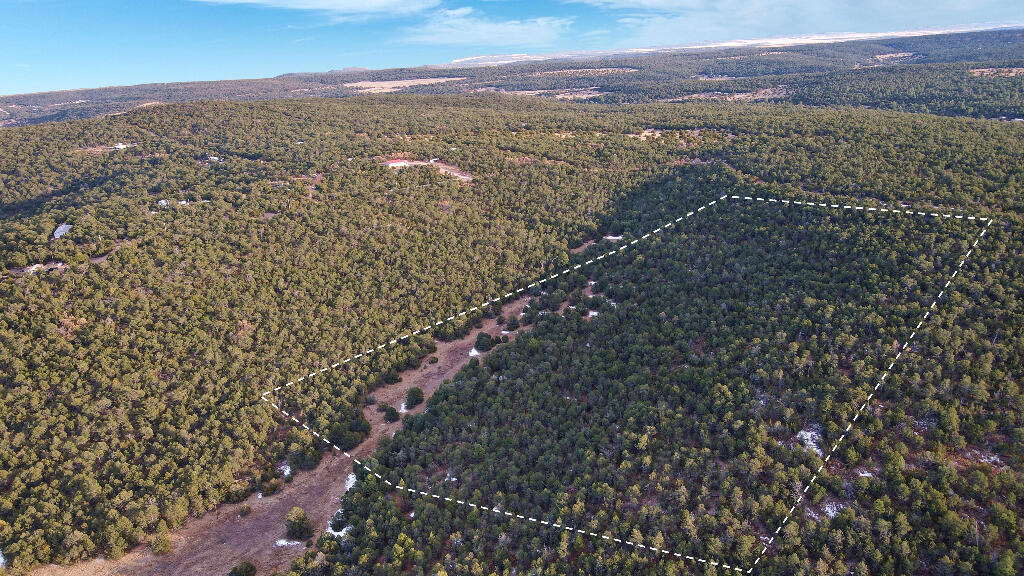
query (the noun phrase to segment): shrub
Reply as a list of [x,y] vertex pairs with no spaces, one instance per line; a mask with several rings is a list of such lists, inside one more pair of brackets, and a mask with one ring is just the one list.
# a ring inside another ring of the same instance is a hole
[[153,553],[157,555],[162,555],[171,551],[171,542],[166,532],[159,532],[150,543],[150,547]]
[[478,351],[484,352],[488,351],[492,348],[494,343],[492,337],[488,333],[484,332],[480,332],[476,338],[475,347]]
[[300,507],[293,507],[286,516],[286,533],[289,538],[300,540],[309,538],[313,533],[313,528],[304,510]]
[[410,409],[422,403],[424,399],[424,392],[418,387],[413,387],[408,390],[406,400],[406,408]]
[[228,574],[228,576],[255,576],[256,572],[256,567],[250,562],[242,562],[234,567]]

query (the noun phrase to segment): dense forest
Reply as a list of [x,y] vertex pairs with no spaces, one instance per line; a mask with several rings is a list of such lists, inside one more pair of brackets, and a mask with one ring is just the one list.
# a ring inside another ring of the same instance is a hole
[[[864,109],[719,102],[584,105],[503,95],[433,95],[167,105],[105,118],[0,130],[0,550],[14,569],[118,554],[219,504],[282,485],[277,463],[314,467],[322,454],[312,435],[279,419],[258,400],[265,390],[610,247],[606,234],[634,237],[724,194],[771,196],[993,216],[997,221],[929,327],[809,494],[806,506],[759,564],[766,573],[859,572],[1012,573],[1022,567],[1022,434],[1019,222],[1024,128],[1018,124]],[[977,221],[837,213],[742,203],[715,207],[640,248],[545,285],[522,320],[533,332],[468,367],[378,452],[372,464],[389,479],[720,561],[749,565],[822,459],[800,438],[835,443],[900,340],[905,338],[979,232]],[[337,527],[353,526],[342,538],[324,538],[294,568],[308,574],[616,573],[679,573],[693,565],[403,496],[364,476],[348,495]],[[279,401],[337,444],[352,446],[364,435],[363,397],[427,355],[433,341],[424,336],[290,389]],[[383,160],[399,157],[427,161],[423,166],[389,169]],[[429,159],[459,167],[471,182],[440,173]],[[433,335],[450,339],[476,320],[472,316]],[[589,239],[598,243],[579,255],[569,252]]]
[[[765,100],[822,106],[849,105],[958,116],[1024,118],[1024,29],[998,29],[989,31],[785,46],[773,44],[738,48],[665,49],[610,55],[553,56],[545,60],[481,66],[437,66],[380,70],[346,69],[327,72],[286,74],[274,78],[144,85],[0,96],[0,126],[72,120],[122,112],[161,103],[209,100],[253,101],[280,98],[341,97],[355,95],[377,83],[414,79],[434,79],[439,82],[412,86],[377,84],[380,89],[425,94],[497,92],[613,103],[694,100]],[[1006,70],[1000,74],[980,72]]]
[[[391,482],[683,554],[748,567],[805,486],[857,408],[977,234],[977,227],[868,217],[837,217],[800,210],[742,206],[715,211],[660,239],[626,262],[608,262],[590,274],[559,278],[532,307],[549,310],[566,297],[572,306],[564,315],[526,316],[538,324],[531,334],[468,368],[432,398],[429,412],[406,422],[406,430],[381,449],[373,468]],[[901,574],[934,565],[936,573],[1014,573],[1014,554],[1021,554],[1020,498],[1024,484],[1011,470],[1020,463],[1021,395],[1010,373],[1019,373],[1019,335],[988,338],[1004,321],[989,311],[1010,298],[996,279],[1011,280],[1006,269],[1020,265],[997,256],[963,270],[966,278],[986,270],[985,279],[966,280],[912,360],[898,370],[822,478],[810,488],[801,519],[788,523],[775,552],[759,565],[759,574]],[[432,498],[412,499],[365,474],[346,502],[336,527],[353,526],[340,541],[321,542],[339,574],[469,573],[634,574],[691,573],[694,563],[458,506],[439,506]],[[998,233],[987,248],[998,254],[1006,238]]]

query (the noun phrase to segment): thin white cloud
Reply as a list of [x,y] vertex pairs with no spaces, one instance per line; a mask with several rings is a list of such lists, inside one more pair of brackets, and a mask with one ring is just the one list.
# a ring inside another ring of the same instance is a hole
[[429,14],[423,24],[406,30],[405,40],[411,43],[438,45],[489,46],[500,47],[523,46],[535,46],[539,47],[555,45],[572,26],[573,18],[547,17],[539,17],[520,20],[495,20],[487,18],[469,6],[450,10],[442,10]]
[[697,9],[706,9],[709,4],[713,4],[715,0],[570,0],[568,2],[586,4],[605,8],[665,13],[670,12],[682,12]]
[[324,12],[336,15],[386,15],[390,14],[398,16],[420,12],[438,5],[441,0],[191,0],[198,2],[213,4],[249,5],[283,9]]

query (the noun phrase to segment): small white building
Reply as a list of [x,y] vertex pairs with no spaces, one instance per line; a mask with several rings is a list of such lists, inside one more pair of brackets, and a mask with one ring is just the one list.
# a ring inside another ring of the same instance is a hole
[[65,223],[61,223],[55,230],[53,234],[53,239],[59,239],[72,229],[72,225]]
[[409,166],[409,161],[402,159],[397,159],[395,160],[389,160],[385,163],[387,167],[394,168],[401,168]]

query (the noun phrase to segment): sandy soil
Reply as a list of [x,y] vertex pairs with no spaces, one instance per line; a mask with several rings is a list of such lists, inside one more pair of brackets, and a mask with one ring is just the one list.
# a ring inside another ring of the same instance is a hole
[[1024,68],[981,68],[969,70],[972,76],[981,77],[1014,77],[1024,75]]
[[[305,549],[304,545],[275,546],[275,541],[284,538],[284,516],[294,505],[304,508],[317,532],[313,541],[327,525],[340,505],[348,475],[353,473],[352,461],[330,450],[315,470],[297,472],[293,480],[273,495],[261,498],[253,495],[241,503],[223,505],[171,533],[172,551],[164,556],[154,556],[146,546],[140,546],[116,561],[100,559],[70,566],[45,566],[31,572],[33,576],[137,576],[224,575],[239,562],[248,561],[257,566],[258,574],[268,574],[275,570],[285,570]],[[420,367],[400,373],[401,382],[374,391],[377,402],[385,402],[398,409],[404,401],[409,387],[418,386],[423,390],[426,401],[408,412],[412,414],[423,412],[430,397],[444,380],[452,378],[471,358],[469,354],[479,333],[483,330],[496,337],[501,336],[501,327],[492,319],[485,319],[482,328],[472,330],[466,337],[450,342],[436,342],[438,362],[431,364],[425,358]],[[401,421],[388,424],[374,406],[367,406],[363,412],[373,428],[366,440],[349,453],[363,460],[374,452],[380,438],[395,433],[401,426]],[[518,316],[528,302],[529,297],[504,304],[503,313],[506,317]],[[247,505],[252,511],[242,518],[238,512]]]
[[547,96],[562,100],[566,100],[585,99],[599,96],[603,94],[596,87],[573,89],[549,89],[527,90],[506,90],[494,87],[484,87],[471,90],[474,92],[495,92],[505,94],[524,96]]
[[366,93],[386,93],[395,92],[408,87],[436,84],[454,81],[464,80],[466,77],[445,77],[441,78],[427,78],[387,81],[363,81],[343,84],[345,86]]

